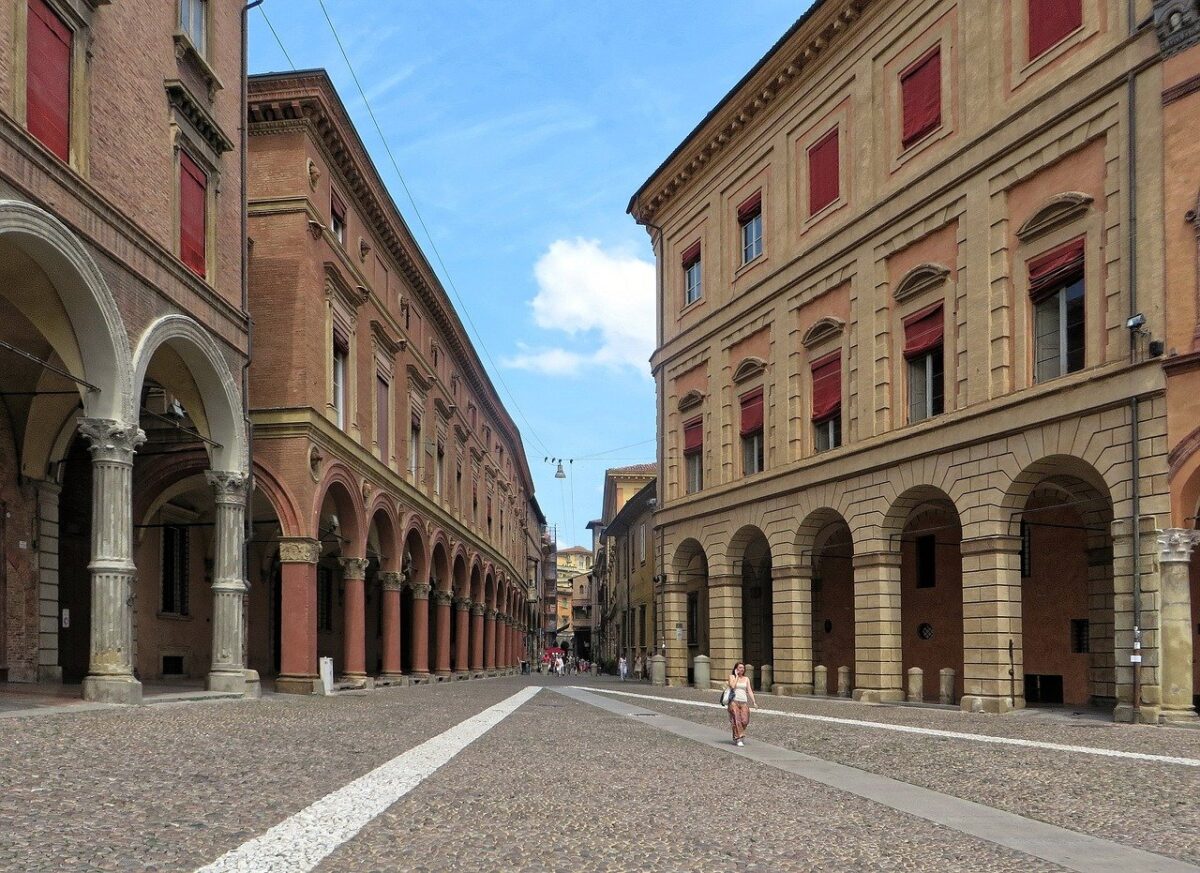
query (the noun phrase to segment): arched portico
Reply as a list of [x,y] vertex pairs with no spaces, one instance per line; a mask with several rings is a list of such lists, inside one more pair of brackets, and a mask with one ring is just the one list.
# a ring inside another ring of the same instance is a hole
[[664,591],[664,620],[667,648],[667,685],[693,684],[694,680],[693,664],[697,656],[709,657],[710,641],[708,586],[708,560],[704,549],[698,540],[689,537],[683,540],[676,549],[671,562],[671,570]]

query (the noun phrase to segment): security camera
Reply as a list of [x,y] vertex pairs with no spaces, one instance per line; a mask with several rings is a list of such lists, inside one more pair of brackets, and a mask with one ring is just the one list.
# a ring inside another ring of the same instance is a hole
[[1126,327],[1130,330],[1137,330],[1144,326],[1146,319],[1142,313],[1138,313],[1126,319]]

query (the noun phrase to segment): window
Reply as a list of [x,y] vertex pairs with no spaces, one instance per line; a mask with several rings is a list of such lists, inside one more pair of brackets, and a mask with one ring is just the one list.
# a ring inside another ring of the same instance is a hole
[[436,450],[435,463],[435,470],[434,493],[440,497],[442,494],[444,474],[445,455],[444,446],[439,443]]
[[836,127],[808,149],[809,185],[809,214],[814,215],[830,204],[837,200],[840,192],[839,163],[839,132]]
[[1030,293],[1034,308],[1034,359],[1035,381],[1041,382],[1083,369],[1085,359],[1084,267],[1084,240],[1079,239],[1029,262]]
[[684,275],[685,306],[692,304],[702,297],[701,253],[701,245],[698,240],[682,254],[682,267]]
[[936,586],[936,536],[932,534],[924,534],[916,536],[916,588],[932,588]]
[[740,232],[742,259],[742,265],[747,264],[762,254],[762,202],[761,192],[757,192],[743,203],[738,209],[737,216]]
[[161,613],[184,616],[189,614],[189,528],[177,525],[165,525],[162,529],[162,570]]
[[334,587],[332,570],[327,567],[317,567],[317,626],[319,631],[333,631],[333,588]]
[[180,257],[184,264],[203,279],[206,275],[207,175],[186,151],[179,150],[180,168]]
[[489,495],[486,502],[486,524],[488,535],[491,536],[493,528],[492,499]]
[[1071,643],[1071,652],[1077,654],[1090,653],[1090,621],[1087,619],[1073,619],[1070,621]]
[[1032,563],[1032,553],[1031,530],[1030,524],[1023,519],[1020,522],[1019,535],[1020,533],[1020,570],[1022,578],[1029,578],[1031,575]]
[[419,470],[419,456],[421,437],[421,420],[418,414],[413,414],[410,425],[409,453],[408,468],[410,477],[415,481],[417,478]]
[[333,340],[333,393],[332,402],[335,413],[337,426],[344,430],[346,425],[346,375],[349,350],[347,341],[336,333]]
[[761,388],[742,396],[740,400],[741,412],[741,432],[743,456],[743,475],[751,475],[761,472],[764,468],[763,417],[763,392]]
[[179,0],[179,27],[181,32],[186,35],[198,53],[202,56],[207,57],[207,6],[208,0]]
[[640,644],[643,648],[646,646],[647,634],[647,624],[646,620],[647,610],[645,603],[639,606],[639,634]]
[[686,630],[688,646],[699,646],[699,592],[694,591],[687,594],[687,628]]
[[461,512],[463,495],[462,486],[462,466],[460,462],[456,466],[455,493],[455,500],[460,512]]
[[345,244],[346,226],[346,208],[343,202],[336,192],[331,189],[331,200],[330,204],[331,222],[331,231],[340,244]]
[[646,558],[646,526],[644,523],[639,526],[638,551],[640,564],[645,564]]
[[694,493],[700,491],[703,487],[703,423],[700,417],[684,425],[684,443],[685,485],[686,493]]
[[1082,26],[1082,0],[1028,0],[1028,36],[1029,60],[1032,61],[1060,42],[1068,35]]
[[909,422],[916,422],[944,412],[944,351],[943,340],[944,320],[942,303],[938,303],[916,312],[903,321],[905,338],[904,355],[907,361],[909,401]]
[[377,373],[376,388],[376,435],[380,457],[386,464],[389,454],[389,420],[390,398],[390,384],[383,375]]
[[29,0],[27,20],[26,121],[29,132],[64,162],[69,160],[71,68],[73,32],[47,5],[44,0]]
[[840,352],[834,352],[811,363],[812,381],[812,417],[816,451],[820,452],[840,446],[842,440],[841,417],[841,383]]
[[900,74],[902,113],[902,147],[907,148],[941,125],[941,84],[940,47],[934,49]]

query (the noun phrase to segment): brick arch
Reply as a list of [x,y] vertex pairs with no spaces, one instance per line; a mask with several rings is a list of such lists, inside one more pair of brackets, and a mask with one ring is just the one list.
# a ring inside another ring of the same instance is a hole
[[365,535],[364,512],[358,485],[348,468],[339,462],[330,464],[316,493],[311,513],[311,529],[319,539],[321,535],[321,519],[327,497],[331,499],[338,518],[343,554],[359,556],[365,553]]
[[404,528],[402,562],[402,570],[408,574],[408,584],[424,584],[429,578],[428,572],[430,558],[423,529],[414,516],[410,516],[408,522]]
[[470,597],[473,603],[483,603],[483,584],[484,580],[483,571],[483,565],[477,553],[471,556],[469,569],[470,587]]
[[391,501],[381,494],[375,498],[367,514],[368,522],[368,538],[372,527],[376,529],[380,554],[380,568],[389,571],[401,570],[402,552],[402,544],[399,534],[400,526]]
[[255,459],[254,464],[254,489],[261,491],[272,505],[281,527],[282,537],[297,537],[307,535],[296,500],[290,490],[268,465]]
[[485,564],[483,575],[483,590],[485,606],[490,609],[496,609],[496,581],[494,573],[494,568],[489,564]]
[[470,580],[466,557],[465,549],[459,546],[451,557],[452,574],[452,590],[457,597],[469,597],[470,589]]
[[162,495],[176,484],[201,474],[210,468],[208,457],[202,450],[180,455],[161,456],[156,458],[146,458],[136,463],[133,490],[132,517],[135,523],[142,523],[163,502]]
[[452,570],[445,535],[439,532],[434,535],[430,549],[430,572],[429,577],[431,581],[436,577],[437,582],[436,589],[440,591],[451,591],[452,579],[451,574]]

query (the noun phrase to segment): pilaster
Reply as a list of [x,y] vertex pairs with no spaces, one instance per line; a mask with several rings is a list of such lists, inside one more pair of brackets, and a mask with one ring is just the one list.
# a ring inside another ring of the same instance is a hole
[[339,560],[341,566],[344,589],[344,656],[342,676],[350,682],[363,682],[367,676],[365,664],[365,575],[370,563],[366,558],[344,557]]
[[213,572],[212,664],[206,683],[209,690],[247,693],[247,676],[245,668],[244,610],[248,587],[243,577],[245,516],[248,476],[242,472],[208,471],[205,476],[214,494],[215,508],[214,563]]
[[37,524],[39,622],[40,626],[38,653],[37,681],[58,683],[62,681],[62,670],[59,664],[59,628],[61,624],[59,586],[59,497],[62,487],[52,481],[37,481]]
[[666,681],[668,686],[686,686],[689,666],[689,653],[687,643],[687,596],[686,589],[677,583],[667,583],[663,590],[664,639],[666,644]]
[[281,693],[311,694],[319,680],[317,673],[316,598],[316,569],[321,553],[321,545],[318,540],[306,537],[284,537],[279,540],[279,555],[281,566],[280,674],[276,681],[276,690]]
[[428,679],[430,672],[428,657],[429,629],[429,599],[431,587],[428,583],[411,583],[413,599],[412,629],[413,677]]
[[904,700],[902,666],[900,552],[896,550],[855,554],[853,559],[855,607],[855,674],[852,680],[854,699],[869,702],[892,702]]
[[709,580],[710,656],[713,664],[714,686],[723,685],[725,678],[736,662],[743,659],[742,606],[742,579],[740,575],[712,575]]
[[813,693],[812,586],[812,572],[807,566],[772,567],[773,653],[773,692],[781,695],[808,694]]
[[402,661],[401,598],[403,586],[403,574],[395,571],[381,571],[378,575],[381,588],[382,606],[381,614],[382,624],[382,678],[395,681],[402,678]]
[[964,663],[962,710],[980,712],[1005,712],[1024,706],[1022,614],[1021,542],[1019,537],[996,535],[963,539],[960,548],[962,564],[963,630]]

